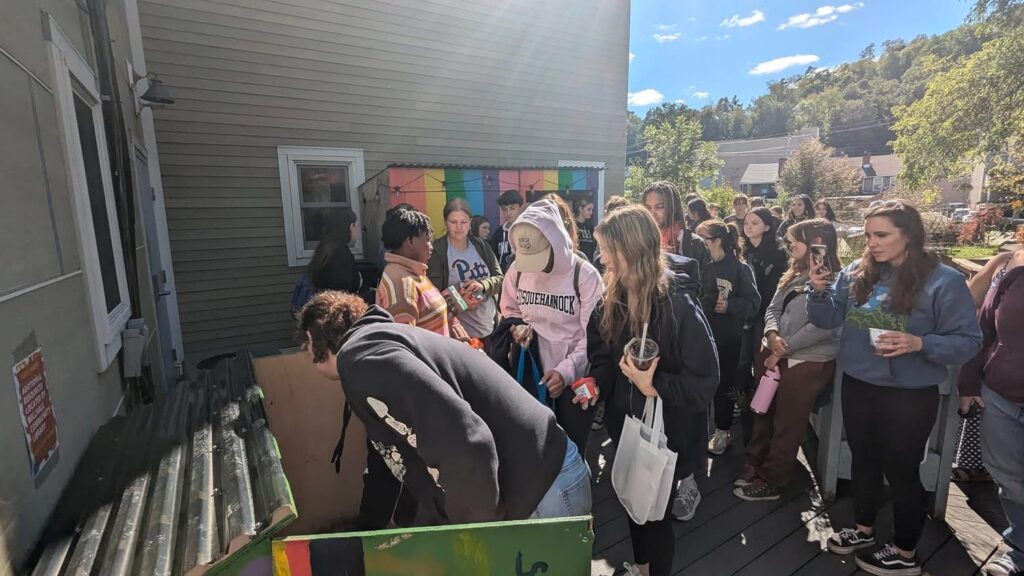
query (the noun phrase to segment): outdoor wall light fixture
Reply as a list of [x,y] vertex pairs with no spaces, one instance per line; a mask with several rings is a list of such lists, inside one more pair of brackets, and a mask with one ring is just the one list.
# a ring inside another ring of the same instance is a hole
[[176,103],[170,93],[160,80],[154,78],[150,80],[148,89],[138,98],[146,103],[142,106],[163,105],[168,105]]
[[145,78],[149,78],[149,84],[147,89],[138,99],[142,101],[141,107],[154,107],[154,105],[168,105],[176,103],[167,88],[163,86],[163,82],[156,78],[153,74],[140,75],[133,73],[133,91],[140,81]]

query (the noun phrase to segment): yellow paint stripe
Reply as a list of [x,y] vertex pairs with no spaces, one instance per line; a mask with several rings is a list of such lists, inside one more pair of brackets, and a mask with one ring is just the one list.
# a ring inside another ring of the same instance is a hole
[[274,576],[291,576],[291,572],[284,541],[272,541],[272,552],[274,571]]

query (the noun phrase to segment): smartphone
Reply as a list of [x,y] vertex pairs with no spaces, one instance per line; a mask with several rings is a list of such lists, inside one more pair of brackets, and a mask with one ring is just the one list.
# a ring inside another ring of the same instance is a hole
[[829,273],[829,277],[831,277],[833,272],[830,268],[827,259],[827,246],[818,244],[813,244],[809,246],[812,269],[818,269],[824,267]]

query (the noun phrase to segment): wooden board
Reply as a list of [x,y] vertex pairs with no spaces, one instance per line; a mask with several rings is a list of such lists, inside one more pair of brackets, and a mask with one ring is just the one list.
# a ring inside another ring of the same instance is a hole
[[590,561],[593,539],[590,517],[571,518],[390,530],[371,532],[293,537],[273,542],[274,576],[318,576],[341,574],[356,576],[423,576],[505,574],[517,576],[538,576],[542,574],[565,576],[584,576],[590,574]]
[[336,531],[352,524],[357,517],[362,490],[362,475],[366,461],[366,441],[365,430],[357,418],[352,417],[347,433],[340,475],[330,461],[341,431],[344,396],[340,383],[326,379],[317,372],[304,352],[254,359],[254,370],[257,383],[263,390],[267,418],[281,452],[282,464],[294,497],[298,517],[280,535],[309,534]]

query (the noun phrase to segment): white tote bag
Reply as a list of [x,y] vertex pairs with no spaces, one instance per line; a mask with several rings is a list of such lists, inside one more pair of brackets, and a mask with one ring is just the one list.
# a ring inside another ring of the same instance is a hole
[[617,448],[612,470],[612,487],[633,522],[640,524],[663,519],[671,493],[677,454],[666,447],[662,403],[653,398],[647,398],[642,421],[632,416],[626,418]]

